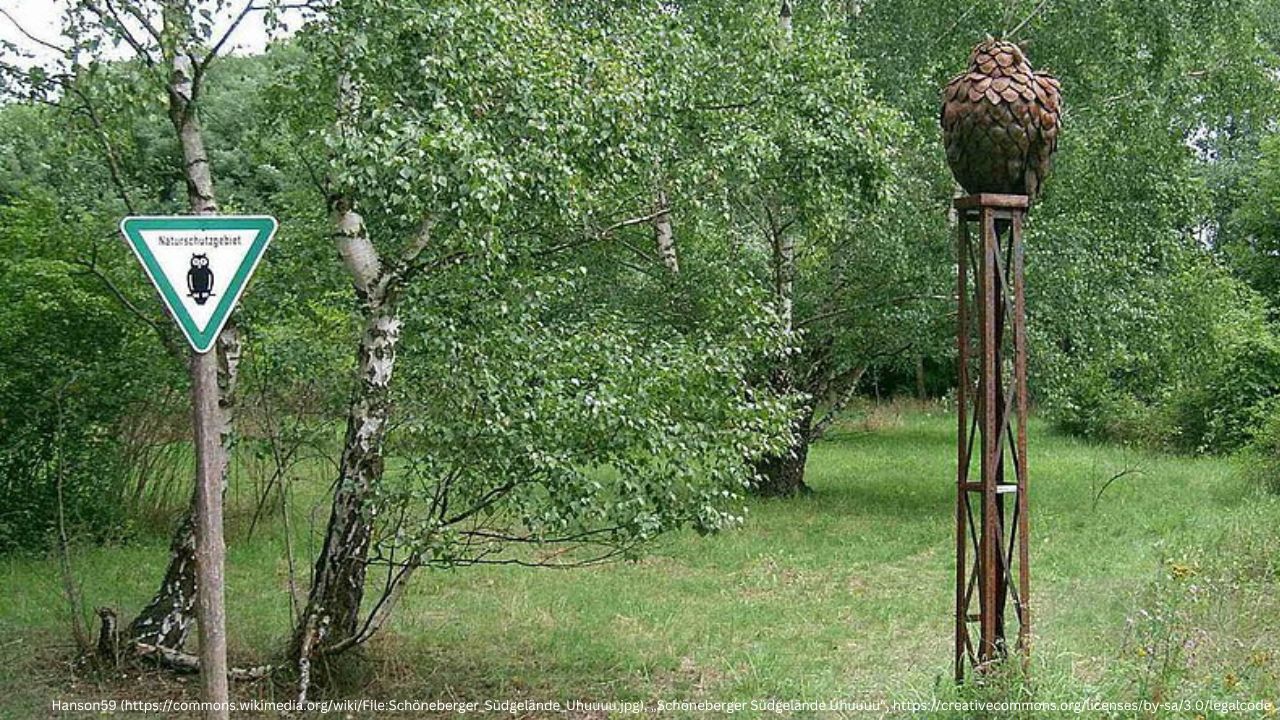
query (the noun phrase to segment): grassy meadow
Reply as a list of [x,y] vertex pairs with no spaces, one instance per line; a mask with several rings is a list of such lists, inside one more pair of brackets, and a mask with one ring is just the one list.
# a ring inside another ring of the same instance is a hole
[[[420,573],[387,629],[365,649],[322,671],[321,698],[670,701],[849,700],[887,703],[880,715],[908,714],[891,702],[981,697],[1057,701],[1189,701],[1184,711],[1162,708],[1155,716],[1216,716],[1193,703],[1280,699],[1280,505],[1242,478],[1227,460],[1170,456],[1064,438],[1037,421],[1031,432],[1032,574],[1035,645],[1030,682],[956,689],[950,682],[954,538],[954,420],[944,409],[877,405],[851,415],[812,450],[808,474],[812,495],[783,501],[750,501],[745,527],[706,538],[687,533],[664,539],[642,561],[567,571],[491,567]],[[0,557],[0,717],[49,717],[53,698],[198,698],[196,680],[159,674],[122,678],[77,670],[57,557]],[[251,506],[233,491],[228,526],[229,649],[233,665],[270,662],[288,632],[290,612],[284,524],[273,515],[248,535]],[[166,562],[166,537],[158,535],[117,547],[76,547],[71,560],[86,604],[134,611],[147,599]],[[327,478],[297,479],[291,543],[303,576],[315,550],[308,530],[324,528]],[[237,698],[289,699],[290,688],[263,681],[234,685]]]

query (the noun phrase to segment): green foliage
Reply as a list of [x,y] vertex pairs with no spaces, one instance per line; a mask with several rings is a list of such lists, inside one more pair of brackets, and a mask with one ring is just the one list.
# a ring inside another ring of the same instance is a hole
[[[1270,266],[1264,250],[1266,190],[1254,193],[1253,210],[1235,211],[1251,186],[1267,187],[1264,168],[1250,181],[1259,136],[1275,114],[1280,14],[1275,3],[1190,1],[1155,5],[1126,2],[1022,2],[982,5],[959,2],[857,3],[848,16],[849,31],[873,86],[930,136],[937,131],[937,88],[962,67],[969,48],[986,32],[1026,40],[1033,65],[1056,74],[1063,82],[1066,114],[1055,170],[1027,230],[1032,389],[1037,401],[1071,430],[1095,436],[1166,443],[1192,448],[1227,449],[1240,441],[1235,421],[1223,420],[1223,432],[1179,426],[1197,415],[1186,406],[1225,407],[1235,399],[1211,396],[1228,388],[1203,368],[1219,368],[1230,362],[1232,328],[1268,335],[1255,295],[1223,275],[1213,244],[1231,243],[1252,261],[1232,264],[1270,299],[1273,294],[1252,274]],[[945,175],[936,141],[925,146],[922,163]],[[938,199],[916,205],[916,213],[936,213],[943,203]]]
[[[781,370],[792,387],[795,413],[819,413],[843,405],[869,367],[887,367],[920,353],[944,352],[942,325],[950,260],[939,239],[946,236],[945,214],[920,211],[943,204],[950,193],[926,151],[933,133],[914,132],[901,112],[885,103],[868,78],[874,64],[848,37],[837,3],[797,3],[789,35],[778,27],[778,3],[749,3],[733,9],[695,3],[680,14],[700,43],[690,85],[707,166],[717,167],[718,204],[729,225],[721,229],[754,256],[757,282],[780,295],[774,285],[782,276],[793,275],[791,353],[771,360],[759,375],[777,379]],[[788,270],[778,246],[794,245],[794,267]],[[783,313],[787,303],[773,296],[768,306]]]
[[1181,269],[1144,280],[1136,289],[1129,304],[1117,306],[1109,318],[1099,318],[1093,332],[1083,318],[1043,318],[1040,330],[1058,334],[1055,343],[1043,335],[1041,366],[1052,371],[1041,375],[1042,400],[1067,430],[1091,437],[1152,444],[1194,452],[1223,452],[1241,447],[1265,412],[1266,401],[1277,391],[1277,336],[1266,318],[1263,303],[1256,293],[1202,256],[1180,250],[1171,262]]
[[411,464],[402,479],[389,481],[382,495],[384,515],[399,514],[392,534],[409,534],[430,563],[445,565],[504,557],[500,541],[541,542],[583,540],[628,551],[640,542],[687,523],[707,532],[741,520],[741,506],[733,501],[747,483],[744,460],[761,451],[761,437],[779,437],[780,407],[768,398],[755,398],[743,381],[748,363],[771,337],[766,326],[751,328],[736,346],[707,333],[654,333],[618,312],[601,309],[588,316],[566,317],[586,276],[585,268],[562,275],[489,274],[484,285],[435,285],[406,325],[405,370],[394,442]]
[[1280,134],[1272,134],[1262,140],[1256,165],[1239,173],[1244,188],[1238,194],[1238,203],[1225,225],[1219,246],[1231,266],[1266,298],[1274,313],[1280,302],[1280,249]]
[[[419,266],[427,269],[403,297],[404,338],[398,355],[396,412],[389,442],[408,467],[389,472],[378,492],[380,558],[407,552],[439,565],[498,561],[513,543],[588,542],[615,554],[684,524],[712,531],[741,517],[735,499],[750,477],[745,460],[776,445],[782,431],[780,403],[745,387],[746,368],[757,357],[778,351],[779,338],[753,287],[751,271],[696,197],[682,197],[680,220],[684,278],[656,277],[622,234],[647,231],[654,159],[668,156],[672,137],[656,135],[646,121],[656,67],[626,61],[644,56],[643,33],[573,32],[568,15],[549,4],[498,2],[418,8],[374,2],[344,4],[304,42],[309,52],[294,72],[301,86],[280,109],[295,138],[329,157],[328,171],[363,216],[381,255],[391,259],[428,223],[432,239]],[[340,81],[353,118],[335,127],[333,115],[315,113],[315,97],[333,97]],[[674,173],[670,189],[694,183]],[[435,48],[429,62],[422,62],[421,47]]]
[[17,204],[4,209],[0,241],[8,249],[0,267],[0,419],[0,550],[45,547],[62,521],[69,534],[87,533],[98,538],[119,535],[127,530],[124,459],[118,436],[132,408],[159,382],[176,380],[172,376],[156,378],[151,342],[93,279],[60,261],[23,256],[32,250],[31,240],[50,231],[43,223],[58,224],[47,212],[49,204]]
[[1280,342],[1273,333],[1242,339],[1228,348],[1223,354],[1221,366],[1209,373],[1203,385],[1190,391],[1187,397],[1181,398],[1177,408],[1184,442],[1199,450],[1231,450],[1239,448],[1249,441],[1255,432],[1277,409],[1274,399],[1280,392]]
[[1252,440],[1242,454],[1245,471],[1257,484],[1275,495],[1280,495],[1280,409],[1273,403],[1267,408],[1269,412],[1262,418],[1253,434]]
[[[1059,410],[1068,427],[1089,428],[1090,434],[1169,442],[1190,449],[1226,450],[1240,443],[1240,430],[1211,430],[1205,417],[1241,399],[1225,394],[1232,335],[1268,333],[1254,295],[1225,277],[1208,256],[1200,239],[1211,210],[1209,191],[1188,139],[1216,120],[1212,108],[1221,109],[1227,97],[1208,94],[1199,105],[1187,105],[1186,96],[1204,87],[1178,68],[1197,61],[1180,55],[1191,49],[1173,36],[1200,32],[1165,14],[1129,18],[1124,11],[1098,18],[1127,42],[1154,49],[1136,62],[1108,54],[1119,50],[1107,45],[1102,61],[1094,53],[1077,57],[1064,38],[1056,37],[1039,53],[1065,76],[1074,108],[1049,196],[1037,213],[1029,235],[1033,250],[1029,271],[1037,385],[1048,407]],[[1126,73],[1145,82],[1122,89],[1112,84]]]

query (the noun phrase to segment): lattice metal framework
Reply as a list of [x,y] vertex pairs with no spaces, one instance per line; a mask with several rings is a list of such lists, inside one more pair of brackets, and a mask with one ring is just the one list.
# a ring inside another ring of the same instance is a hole
[[958,278],[958,453],[956,531],[955,681],[963,682],[968,667],[980,673],[1008,654],[1006,619],[1017,623],[1016,650],[1028,657],[1030,633],[1027,468],[1027,349],[1022,228],[1029,201],[1024,195],[979,194],[956,199]]

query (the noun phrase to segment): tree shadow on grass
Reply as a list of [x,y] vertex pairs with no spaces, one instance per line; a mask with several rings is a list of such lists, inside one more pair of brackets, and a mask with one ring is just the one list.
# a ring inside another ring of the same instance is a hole
[[844,481],[836,482],[819,481],[814,483],[814,492],[805,499],[814,513],[851,513],[905,522],[931,522],[953,517],[955,505],[955,483],[945,479],[915,476],[897,483]]
[[[537,636],[515,627],[502,643],[489,635],[461,640],[446,633],[434,636],[410,636],[392,632],[382,634],[371,644],[341,657],[326,668],[315,698],[337,699],[375,697],[390,700],[474,702],[496,701],[562,702],[571,699],[586,701],[628,701],[667,696],[687,697],[697,695],[705,678],[674,659],[654,659],[647,661],[616,652],[583,657],[569,654],[552,642],[541,643]],[[522,717],[563,717],[555,712],[529,712]],[[458,717],[458,712],[422,713],[422,717]]]
[[814,446],[821,447],[825,445],[843,445],[852,448],[864,448],[868,446],[882,446],[886,445],[924,447],[955,447],[956,435],[955,422],[949,423],[915,423],[903,424],[898,427],[885,429],[873,429],[861,428],[856,425],[834,425]]

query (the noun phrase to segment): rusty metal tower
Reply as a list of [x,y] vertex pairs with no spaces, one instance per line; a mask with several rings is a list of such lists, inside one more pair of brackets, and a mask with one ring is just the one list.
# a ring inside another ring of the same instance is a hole
[[956,591],[954,668],[956,682],[963,682],[968,667],[979,673],[1007,655],[1006,620],[1016,621],[1016,650],[1025,660],[1029,655],[1030,626],[1027,470],[1027,338],[1025,316],[1023,225],[1030,200],[1026,195],[978,194],[957,198],[958,320],[958,458],[956,518]]

